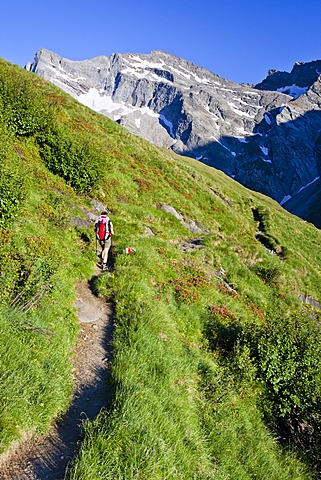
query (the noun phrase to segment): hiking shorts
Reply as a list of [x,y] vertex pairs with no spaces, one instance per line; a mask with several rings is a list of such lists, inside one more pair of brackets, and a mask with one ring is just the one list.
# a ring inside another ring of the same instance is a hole
[[109,250],[111,246],[111,235],[110,237],[104,240],[100,240],[100,245],[103,250],[105,249]]

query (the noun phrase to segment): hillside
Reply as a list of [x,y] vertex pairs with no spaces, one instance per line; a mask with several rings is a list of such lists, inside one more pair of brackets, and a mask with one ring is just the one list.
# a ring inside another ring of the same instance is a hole
[[[100,413],[95,421],[86,423],[80,453],[66,476],[69,480],[128,479],[316,479],[321,466],[320,450],[321,352],[320,312],[321,258],[319,229],[285,211],[275,201],[244,187],[218,171],[189,158],[183,158],[132,135],[115,122],[95,113],[38,76],[1,60],[0,69],[1,201],[0,205],[1,247],[0,371],[2,382],[0,397],[0,444],[2,453],[28,434],[41,433],[68,407],[72,393],[71,360],[78,330],[74,305],[74,285],[80,279],[91,279],[97,258],[93,226],[97,203],[107,206],[115,227],[115,266],[111,275],[101,275],[94,281],[97,294],[113,301],[115,314],[111,376],[113,407]],[[136,254],[122,254],[125,247],[135,247]]]

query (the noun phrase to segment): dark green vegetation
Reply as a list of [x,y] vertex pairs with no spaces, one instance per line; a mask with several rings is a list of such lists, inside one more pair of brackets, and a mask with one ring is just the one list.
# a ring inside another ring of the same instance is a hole
[[[0,65],[1,139],[1,253],[0,368],[1,380],[0,440],[2,452],[29,431],[45,431],[50,421],[65,409],[71,396],[70,361],[77,331],[72,288],[77,279],[90,277],[95,260],[95,243],[92,228],[73,228],[74,216],[86,218],[84,211],[92,210],[91,198],[103,202],[110,209],[115,228],[116,258],[114,274],[98,278],[97,291],[115,302],[115,321],[111,382],[115,393],[112,408],[87,425],[80,454],[67,476],[71,479],[162,479],[312,479],[320,469],[321,334],[319,309],[301,301],[306,299],[320,302],[321,271],[320,230],[290,215],[270,199],[245,189],[221,173],[187,158],[180,158],[132,136],[115,123],[86,109],[44,80],[2,61]],[[185,218],[185,223],[163,209],[166,203]],[[136,247],[136,255],[122,255],[124,247]],[[188,227],[192,220],[201,228],[196,235]]]

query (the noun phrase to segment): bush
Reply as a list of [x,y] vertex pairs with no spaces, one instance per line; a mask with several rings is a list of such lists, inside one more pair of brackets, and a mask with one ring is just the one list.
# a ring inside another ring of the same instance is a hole
[[319,324],[311,317],[299,315],[289,318],[273,318],[265,329],[256,334],[255,343],[252,350],[252,354],[256,360],[259,373],[267,386],[267,394],[272,402],[275,416],[280,417],[291,414],[295,411],[300,411],[307,416],[318,412],[321,404],[321,375],[319,364],[321,353],[321,329]]
[[0,118],[0,161],[1,165],[0,176],[0,227],[5,228],[9,225],[12,219],[21,206],[26,196],[26,188],[25,175],[14,153],[12,144],[4,126]]
[[100,177],[103,162],[98,153],[92,145],[92,143],[62,129],[61,127],[55,126],[50,131],[38,136],[38,140],[41,150],[41,154],[48,168],[54,173],[60,176],[71,186],[80,192],[88,192],[97,184]]
[[257,263],[252,269],[254,273],[258,276],[267,284],[271,286],[275,286],[277,283],[281,274],[280,268],[276,265],[275,265],[271,262],[265,261],[261,263]]
[[2,112],[4,121],[7,127],[17,136],[30,136],[38,132],[46,130],[53,121],[53,110],[48,101],[42,93],[41,89],[26,76],[26,72],[18,76],[12,74],[10,65],[1,64],[0,77],[0,109]]

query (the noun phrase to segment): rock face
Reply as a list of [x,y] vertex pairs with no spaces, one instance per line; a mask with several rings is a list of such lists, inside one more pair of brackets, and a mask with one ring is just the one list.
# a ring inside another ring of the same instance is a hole
[[[114,54],[109,57],[102,56],[86,61],[70,61],[42,48],[37,53],[33,63],[26,65],[27,69],[40,75],[61,88],[84,104],[118,122],[132,132],[159,146],[170,148],[178,154],[191,156],[226,173],[245,186],[268,195],[286,207],[292,205],[292,212],[296,213],[295,205],[299,205],[301,192],[319,180],[321,165],[321,61],[295,64],[291,73],[270,71],[266,79],[256,86],[241,85],[220,77],[185,60],[160,51],[154,51],[149,54]],[[306,208],[300,207],[300,216],[309,219],[312,207],[305,195]],[[295,197],[296,201],[288,202]]]
[[308,90],[318,78],[321,73],[321,60],[309,62],[306,63],[297,62],[290,73],[288,72],[274,70],[270,70],[267,77],[260,83],[254,87],[261,90],[273,90],[289,94],[294,97],[297,97]]

